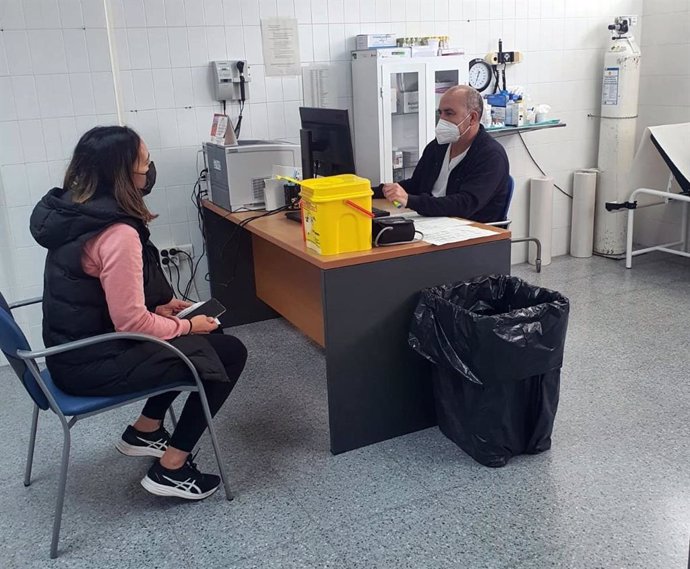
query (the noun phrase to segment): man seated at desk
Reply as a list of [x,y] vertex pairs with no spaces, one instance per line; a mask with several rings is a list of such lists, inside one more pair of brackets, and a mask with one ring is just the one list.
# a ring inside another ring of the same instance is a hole
[[505,149],[486,132],[480,121],[483,110],[483,102],[480,93],[470,86],[460,85],[449,88],[442,97],[439,105],[440,119],[436,127],[436,138],[427,145],[410,179],[382,185],[383,195],[390,201],[413,210],[424,216],[455,216],[482,222],[502,221],[509,194],[509,165]]

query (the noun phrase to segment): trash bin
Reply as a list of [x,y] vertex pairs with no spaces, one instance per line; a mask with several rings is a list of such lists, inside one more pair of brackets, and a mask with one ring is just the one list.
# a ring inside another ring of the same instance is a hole
[[543,452],[551,447],[551,436],[559,398],[560,377],[569,311],[569,300],[558,292],[531,285],[516,277],[502,275],[479,277],[470,281],[434,287],[423,290],[412,320],[409,341],[411,347],[434,364],[433,385],[438,424],[442,432],[479,463],[491,467],[503,467],[513,455]]

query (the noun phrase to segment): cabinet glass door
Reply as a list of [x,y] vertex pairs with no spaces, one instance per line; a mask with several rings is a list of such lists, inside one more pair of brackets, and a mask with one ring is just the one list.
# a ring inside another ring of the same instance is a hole
[[383,119],[384,132],[382,150],[382,182],[400,181],[411,177],[426,142],[426,133],[424,113],[425,98],[424,94],[425,84],[425,77],[423,66],[407,64],[384,66],[385,72],[381,95],[383,99]]
[[434,130],[439,118],[438,109],[441,97],[450,87],[467,83],[467,64],[465,56],[445,56],[436,58],[429,62],[427,69],[426,80],[429,86],[427,90],[428,99],[426,104],[427,114],[425,118],[425,134],[430,141],[434,136]]

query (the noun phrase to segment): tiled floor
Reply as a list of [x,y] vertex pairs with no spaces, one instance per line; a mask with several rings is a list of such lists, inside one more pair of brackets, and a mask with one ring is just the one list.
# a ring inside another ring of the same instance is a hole
[[[687,563],[690,533],[690,261],[657,254],[636,259],[633,271],[610,260],[558,258],[538,276],[530,266],[516,266],[513,272],[531,282],[559,290],[571,299],[572,307],[553,450],[541,455],[514,458],[504,469],[488,469],[472,461],[434,428],[334,457],[328,451],[325,369],[319,350],[283,321],[270,321],[235,329],[251,351],[248,370],[216,422],[237,498],[228,504],[219,493],[201,503],[182,503],[149,495],[137,484],[147,467],[147,460],[122,457],[111,446],[137,409],[126,409],[76,425],[59,560],[48,560],[60,440],[56,419],[47,415],[40,424],[34,484],[24,489],[22,478],[30,415],[28,400],[7,368],[0,371],[3,382],[1,437],[6,442],[0,469],[0,567],[187,567],[250,568],[326,567],[437,568],[684,568]],[[204,443],[199,462],[212,469],[211,450]]]

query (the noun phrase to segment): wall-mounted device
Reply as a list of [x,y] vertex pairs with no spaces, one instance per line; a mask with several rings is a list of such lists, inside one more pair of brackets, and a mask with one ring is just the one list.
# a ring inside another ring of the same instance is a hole
[[251,80],[250,69],[246,61],[242,60],[226,60],[224,61],[215,61],[211,62],[215,98],[219,101],[245,101],[249,99],[249,86],[248,84]]
[[[492,70],[495,81],[494,86],[494,93],[499,92],[499,84],[502,78],[502,89],[505,90],[507,89],[505,72],[506,66],[521,62],[523,58],[522,53],[517,51],[504,51],[502,41],[499,37],[498,44],[498,51],[487,53],[483,60],[490,65]],[[477,74],[482,74],[481,66],[477,66]],[[482,60],[475,60],[470,64],[477,62]],[[475,79],[479,82],[479,76]]]

